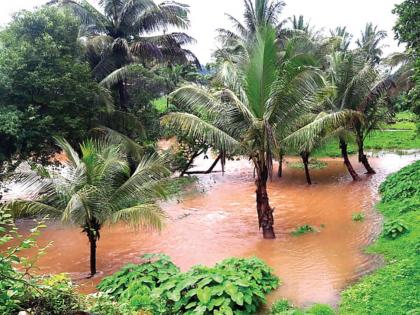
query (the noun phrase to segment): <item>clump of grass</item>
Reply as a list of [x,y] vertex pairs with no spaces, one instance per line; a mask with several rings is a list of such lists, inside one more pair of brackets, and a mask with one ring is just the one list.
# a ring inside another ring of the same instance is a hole
[[309,233],[313,233],[317,231],[313,226],[309,225],[303,225],[298,227],[291,233],[293,236],[297,236]]
[[[322,169],[326,167],[327,167],[327,163],[316,159],[311,159],[308,165],[310,169]],[[300,169],[304,169],[304,164],[301,162],[292,162],[287,165],[291,168]]]
[[273,304],[269,314],[272,315],[333,315],[337,313],[329,305],[321,304],[313,304],[310,308],[306,309],[301,309],[295,308],[287,299],[283,299],[277,301]]
[[352,216],[352,220],[356,222],[359,222],[364,221],[365,217],[364,213],[360,212],[356,213],[355,212]]

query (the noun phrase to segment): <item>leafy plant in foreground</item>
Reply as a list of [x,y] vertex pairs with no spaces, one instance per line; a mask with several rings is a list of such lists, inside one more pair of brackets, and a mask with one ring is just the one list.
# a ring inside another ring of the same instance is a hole
[[407,227],[403,221],[397,220],[394,220],[387,222],[384,224],[383,235],[386,237],[394,239],[409,231],[408,227]]
[[173,264],[168,256],[162,254],[158,255],[145,255],[141,258],[148,260],[141,264],[128,264],[112,275],[104,278],[97,287],[100,290],[116,298],[123,298],[129,300],[134,296],[140,295],[140,292],[146,295],[150,295],[151,290],[157,287],[174,275],[180,272],[179,268]]
[[272,270],[263,262],[256,258],[245,259],[239,258],[229,258],[212,267],[196,266],[187,272],[183,273],[164,255],[147,255],[146,258],[151,259],[158,258],[139,265],[128,265],[113,275],[104,279],[97,288],[101,290],[123,302],[129,304],[132,310],[149,311],[154,314],[254,314],[260,305],[265,302],[265,294],[278,287],[279,281],[277,277],[272,274]]

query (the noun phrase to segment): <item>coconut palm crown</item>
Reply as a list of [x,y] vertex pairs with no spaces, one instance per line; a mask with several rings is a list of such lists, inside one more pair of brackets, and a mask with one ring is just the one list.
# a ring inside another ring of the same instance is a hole
[[160,229],[163,223],[164,213],[156,203],[156,199],[165,196],[161,187],[161,179],[169,174],[165,166],[165,158],[154,155],[143,157],[132,175],[125,151],[121,145],[113,144],[106,140],[88,140],[80,145],[81,156],[65,139],[57,139],[58,144],[66,155],[65,168],[63,172],[49,172],[47,177],[41,178],[37,175],[31,174],[24,176],[23,181],[26,187],[39,186],[39,197],[35,200],[14,200],[5,205],[17,216],[32,214],[47,214],[52,217],[59,218],[64,222],[80,226],[83,232],[87,235],[90,245],[90,272],[92,277],[96,272],[96,243],[100,238],[100,232],[103,225],[124,222],[136,228],[141,227],[149,227],[155,229]]
[[256,35],[256,39],[250,43],[246,53],[242,54],[231,69],[231,75],[226,76],[221,89],[213,90],[193,85],[182,87],[172,93],[174,101],[185,106],[188,112],[171,113],[163,117],[162,124],[180,131],[190,137],[208,142],[217,150],[232,152],[238,150],[252,161],[255,169],[256,179],[256,187],[257,211],[259,224],[265,238],[274,238],[273,221],[273,210],[270,206],[267,191],[267,181],[271,174],[273,162],[273,153],[278,151],[277,133],[288,123],[300,115],[318,101],[317,88],[319,84],[319,76],[317,72],[310,64],[309,59],[305,56],[292,54],[292,46],[282,53],[278,48],[275,28],[267,27],[259,30]]

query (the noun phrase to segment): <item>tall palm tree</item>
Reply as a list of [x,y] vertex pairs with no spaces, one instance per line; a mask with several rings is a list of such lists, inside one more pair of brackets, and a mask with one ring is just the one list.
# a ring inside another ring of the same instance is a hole
[[165,215],[155,202],[156,198],[164,196],[161,186],[161,179],[168,174],[164,158],[155,155],[143,156],[133,174],[130,174],[130,169],[125,151],[121,145],[116,145],[107,140],[89,140],[80,145],[81,156],[65,139],[57,139],[58,144],[67,157],[65,173],[50,172],[45,179],[33,174],[25,176],[23,181],[25,187],[38,186],[40,192],[38,200],[14,200],[6,205],[16,215],[45,213],[57,218],[61,218],[62,222],[78,225],[87,236],[90,244],[90,273],[92,277],[96,272],[96,244],[100,237],[100,232],[103,225],[109,223],[124,222],[135,227],[148,227],[160,230]]
[[371,23],[367,23],[365,27],[364,31],[361,32],[361,38],[355,41],[357,45],[365,54],[367,59],[374,64],[379,64],[383,51],[384,45],[381,45],[381,42],[387,35],[386,31],[382,30],[378,30],[378,26]]
[[[102,12],[98,10],[85,0],[80,1],[72,0],[52,0],[49,4],[59,4],[71,9],[80,19],[83,24],[81,31],[81,36],[86,44],[88,58],[92,66],[94,75],[98,80],[102,80],[112,73],[133,62],[144,63],[152,60],[180,62],[190,60],[196,61],[195,56],[189,51],[181,47],[185,44],[190,43],[194,40],[186,34],[181,32],[167,33],[168,26],[183,29],[188,28],[189,24],[188,14],[189,10],[188,6],[177,2],[167,1],[156,5],[153,0],[100,0],[99,2]],[[126,110],[127,100],[124,77],[120,74],[117,84],[120,105],[122,109]],[[164,34],[155,34],[162,31]]]
[[278,144],[276,138],[277,129],[297,117],[315,102],[318,83],[318,74],[314,69],[305,65],[307,59],[297,56],[293,59],[288,59],[286,54],[279,60],[280,53],[276,40],[276,31],[271,27],[261,28],[257,33],[255,41],[249,43],[250,46],[231,70],[236,71],[232,76],[238,81],[227,80],[223,82],[223,87],[219,90],[211,90],[201,87],[192,85],[183,87],[173,92],[172,97],[178,102],[183,103],[190,108],[189,113],[172,113],[162,117],[162,124],[178,130],[193,138],[205,141],[221,152],[232,152],[236,150],[241,154],[247,156],[253,162],[256,178],[256,203],[259,226],[262,230],[264,238],[274,238],[273,220],[273,209],[269,203],[267,188],[267,182],[272,170],[274,152],[278,152]]
[[378,124],[383,118],[386,111],[383,111],[385,92],[392,86],[392,82],[381,77],[378,72],[369,61],[365,61],[365,57],[353,52],[336,52],[330,56],[330,65],[326,72],[333,91],[319,109],[319,115],[311,122],[287,137],[284,142],[304,152],[310,152],[314,146],[327,137],[336,136],[339,141],[339,145],[344,162],[353,180],[360,179],[349,159],[347,149],[347,139],[351,134],[355,135],[360,161],[371,175],[375,173],[369,163],[364,150],[364,141],[366,137]]

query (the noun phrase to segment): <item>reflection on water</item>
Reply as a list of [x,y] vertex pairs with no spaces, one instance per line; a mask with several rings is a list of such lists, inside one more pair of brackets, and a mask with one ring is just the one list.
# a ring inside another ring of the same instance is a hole
[[[284,284],[268,297],[270,302],[280,297],[291,299],[296,305],[306,305],[313,302],[337,304],[340,290],[357,277],[373,269],[380,261],[379,257],[363,255],[362,249],[378,235],[382,218],[371,208],[377,199],[377,188],[387,174],[394,172],[417,158],[415,154],[401,156],[396,154],[385,154],[378,158],[371,158],[371,162],[378,173],[373,176],[363,176],[360,182],[353,183],[340,159],[326,159],[329,168],[311,171],[315,185],[306,185],[303,170],[286,168],[283,179],[274,178],[269,185],[270,201],[275,210],[275,228],[277,240],[263,240],[257,224],[252,168],[247,160],[228,161],[225,175],[219,173],[201,176],[197,194],[186,196],[183,201],[175,200],[162,204],[169,216],[165,229],[160,233],[143,231],[135,232],[123,226],[105,227],[98,245],[98,269],[102,272],[92,280],[83,279],[89,270],[88,245],[87,239],[78,228],[64,227],[52,221],[41,237],[41,243],[55,242],[46,255],[40,259],[40,272],[47,273],[69,272],[82,286],[82,291],[89,292],[102,276],[110,274],[126,263],[139,261],[139,256],[145,253],[167,253],[184,271],[196,264],[211,265],[229,256],[258,256],[271,266]],[[318,233],[294,237],[289,233],[297,227],[308,223],[318,228]],[[365,222],[352,222],[352,213],[362,211],[366,214]],[[30,221],[20,221],[19,226],[27,230],[31,225]],[[199,167],[205,169],[213,161],[205,160]],[[362,173],[362,168],[353,160],[357,170]]]

